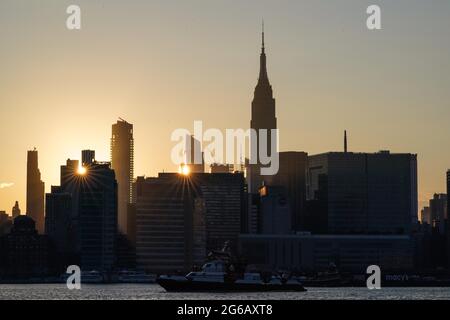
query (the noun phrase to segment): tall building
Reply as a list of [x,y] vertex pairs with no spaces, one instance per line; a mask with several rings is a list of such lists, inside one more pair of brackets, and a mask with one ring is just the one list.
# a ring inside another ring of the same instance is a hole
[[448,170],[447,173],[446,177],[447,183],[447,213],[446,236],[447,240],[446,244],[447,266],[450,270],[450,198],[450,170]]
[[103,163],[94,161],[92,164],[86,167],[86,171],[80,178],[78,201],[78,224],[80,244],[81,269],[86,270],[94,270],[109,271],[114,268],[116,261],[116,251],[115,243],[117,236],[117,184],[114,171],[110,168],[110,163]]
[[11,216],[10,216],[4,211],[0,211],[0,237],[9,233],[11,229],[12,225],[12,221]]
[[223,247],[225,242],[229,242],[230,247],[234,247],[239,233],[245,228],[244,218],[246,209],[245,180],[242,173],[220,173],[216,174],[193,174],[188,177],[190,184],[195,195],[204,205],[203,219],[205,223],[206,241],[206,249],[208,252],[212,250],[219,250]]
[[127,234],[127,208],[128,204],[133,202],[132,186],[134,175],[134,150],[133,125],[121,119],[117,123],[112,125],[111,150],[111,167],[115,173],[118,186],[118,223],[119,231],[124,234]]
[[260,190],[260,232],[263,234],[290,234],[292,229],[291,223],[292,223],[290,206],[287,197],[285,188],[281,186],[263,186]]
[[82,150],[82,166],[88,166],[94,162],[95,160],[95,150]]
[[74,189],[76,184],[77,179],[77,175],[76,174],[79,168],[79,162],[80,161],[76,160],[67,159],[66,164],[67,165],[62,165],[60,168],[60,185],[63,189],[67,191],[71,191],[71,189]]
[[308,157],[308,200],[316,203],[308,213],[309,224],[314,226],[314,221],[320,221],[321,232],[340,234],[346,233],[350,234],[361,233],[408,234],[417,220],[417,159],[415,154],[392,154],[386,151],[375,153],[332,152]]
[[34,220],[36,224],[36,228],[41,235],[44,231],[44,200],[45,186],[43,181],[41,181],[41,175],[40,171],[38,167],[38,151],[35,149],[31,151],[28,151],[27,162],[27,192],[26,197],[27,201],[26,206],[26,214]]
[[430,208],[429,206],[425,206],[421,211],[421,219],[420,219],[422,223],[431,224],[431,219]]
[[188,167],[190,173],[204,173],[204,162],[203,153],[201,147],[201,143],[191,135],[191,136],[186,137],[186,156],[185,163]]
[[259,141],[260,129],[267,129],[267,154],[270,155],[273,153],[278,151],[277,147],[273,151],[271,147],[272,139],[276,141],[276,137],[272,137],[270,129],[277,129],[277,121],[275,113],[275,100],[273,96],[272,88],[267,75],[266,59],[264,39],[264,27],[262,33],[262,47],[260,57],[260,69],[258,81],[254,91],[254,97],[252,102],[250,127],[256,130],[257,134],[256,141],[251,141],[251,145],[256,146],[257,155],[257,159],[253,159],[250,155],[250,163],[248,166],[248,179],[249,191],[252,193],[258,193],[259,188],[265,179],[265,177],[261,175],[260,169],[262,165],[259,156],[259,152],[260,146]]
[[46,194],[46,201],[45,232],[54,246],[57,256],[58,268],[62,273],[68,265],[75,264],[79,265],[79,259],[77,253],[77,240],[76,229],[74,226],[74,220],[72,216],[73,204],[72,193],[64,192],[61,187],[52,186],[52,192]]
[[28,216],[22,215],[15,219],[10,233],[3,237],[0,237],[0,273],[3,273],[6,277],[17,278],[27,278],[33,276],[44,276],[48,275],[49,269],[49,245],[47,235],[38,235],[35,225],[35,221]]
[[209,251],[221,249],[226,241],[230,242],[230,246],[234,246],[242,228],[242,217],[246,208],[245,185],[243,174],[219,173],[215,174],[199,173],[192,173],[188,175],[172,173],[160,173],[157,178],[151,178],[137,177],[137,198],[135,207],[136,223],[136,248],[137,264],[139,268],[156,272],[171,272],[175,270],[189,270],[195,264],[201,264]]
[[193,265],[202,261],[206,257],[204,237],[195,238],[194,230],[201,227],[201,219],[195,219],[196,225],[194,223],[194,214],[198,213],[198,209],[194,207],[193,194],[189,192],[187,180],[184,176],[174,174],[170,175],[161,175],[157,178],[150,178],[138,177],[136,183],[135,222],[136,226],[136,257],[137,267],[143,270],[166,273],[178,270],[190,270]]
[[279,169],[277,174],[267,177],[267,184],[273,186],[281,186],[285,189],[291,212],[291,225],[294,230],[305,230],[305,223],[306,215],[305,211],[306,199],[306,180],[307,172],[308,154],[304,152],[279,152]]
[[59,262],[58,269],[65,269],[66,265],[75,264],[80,265],[83,270],[100,270],[107,271],[115,268],[116,256],[117,224],[117,185],[114,172],[110,167],[110,163],[97,162],[94,157],[94,151],[87,152],[83,151],[82,156],[84,163],[84,170],[79,170],[79,161],[68,159],[66,165],[61,166],[61,186],[52,186],[51,193],[46,194],[46,231],[57,252]]
[[450,212],[450,199],[449,201],[450,195],[450,170],[448,170],[447,173],[446,177],[447,179],[447,219],[450,220],[449,218]]
[[430,212],[430,222],[432,226],[442,234],[446,233],[445,232],[445,224],[447,217],[447,194],[434,194],[432,200],[431,198],[429,202]]
[[15,204],[12,209],[12,218],[15,219],[17,217],[21,214],[21,210],[20,210],[18,201],[15,201]]

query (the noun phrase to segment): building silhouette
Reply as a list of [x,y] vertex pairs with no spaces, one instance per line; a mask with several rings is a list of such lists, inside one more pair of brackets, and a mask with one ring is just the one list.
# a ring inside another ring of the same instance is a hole
[[95,150],[82,150],[82,162],[81,162],[83,167],[91,165],[95,160]]
[[272,88],[268,78],[267,71],[264,38],[264,28],[263,26],[262,35],[262,45],[260,57],[260,68],[258,81],[254,91],[254,97],[252,102],[250,128],[256,130],[257,134],[256,141],[250,140],[252,146],[256,146],[256,160],[250,154],[250,163],[247,168],[247,176],[250,193],[258,193],[259,188],[263,182],[265,177],[261,175],[260,169],[262,166],[259,155],[260,146],[259,142],[260,132],[261,128],[267,130],[267,155],[271,155],[273,152],[277,152],[277,146],[273,151],[271,147],[272,139],[276,141],[276,137],[272,137],[270,129],[277,129],[277,121],[275,113],[275,100],[273,96]]
[[115,244],[117,237],[117,185],[114,172],[111,168],[110,163],[93,161],[93,163],[86,167],[86,173],[80,177],[79,191],[78,196],[78,226],[80,242],[80,252],[81,268],[84,270],[92,270],[109,271],[114,268],[116,261],[116,248]]
[[446,192],[447,190],[447,206],[446,235],[446,246],[447,264],[447,268],[450,269],[450,199],[449,201],[450,193],[450,170],[448,170],[447,173],[446,177],[447,187]]
[[41,179],[41,175],[40,171],[38,167],[38,152],[35,148],[34,150],[28,151],[27,162],[27,173],[26,214],[34,220],[36,224],[36,229],[41,235],[44,231],[44,199],[45,187],[44,183]]
[[246,208],[245,195],[245,183],[243,174],[219,173],[215,174],[203,173],[192,173],[188,175],[173,173],[160,173],[157,178],[137,177],[136,226],[136,245],[137,267],[154,272],[172,272],[176,270],[189,271],[192,266],[203,263],[209,251],[222,248],[225,242],[229,241],[231,246],[235,245],[242,228],[242,217]]
[[432,200],[431,198],[429,202],[430,212],[430,224],[441,234],[445,234],[445,226],[447,218],[447,205],[448,203],[447,194],[434,194]]
[[13,219],[4,211],[0,211],[0,236],[2,236],[7,234],[10,232],[12,225],[12,223]]
[[66,165],[61,166],[61,186],[52,186],[51,193],[46,194],[46,232],[54,245],[58,256],[58,269],[63,269],[71,264],[77,264],[84,270],[111,271],[116,265],[117,217],[117,185],[114,172],[108,162],[98,162],[93,158],[94,150],[82,150],[82,156],[85,172],[79,170],[79,161],[68,159]]
[[450,203],[449,199],[450,195],[450,170],[448,170],[447,173],[446,177],[447,183],[446,182],[447,189],[446,187],[447,197],[447,219],[449,219],[450,211]]
[[123,234],[127,234],[127,205],[133,201],[132,189],[132,185],[134,177],[134,148],[133,125],[121,119],[117,123],[112,125],[111,150],[111,167],[115,173],[118,186],[118,223],[119,231]]
[[317,233],[348,234],[364,234],[368,233],[393,234],[409,234],[417,221],[417,164],[416,155],[410,154],[392,154],[386,151],[375,153],[333,152],[310,156],[308,160],[308,198],[311,202],[308,211],[308,222],[310,230]]
[[51,193],[46,193],[46,205],[45,228],[45,232],[54,246],[57,259],[57,268],[60,272],[64,272],[66,267],[73,264],[79,265],[80,260],[77,254],[77,230],[75,226],[76,217],[73,217],[73,204],[74,198],[71,193],[65,192],[61,186],[52,186]]
[[185,163],[188,167],[190,173],[204,173],[204,156],[201,147],[201,143],[191,135],[186,137],[186,146]]
[[15,201],[15,204],[12,209],[12,218],[15,219],[17,217],[21,214],[21,210],[20,210],[18,201]]
[[232,173],[234,170],[234,166],[229,164],[220,164],[214,163],[210,165],[210,173]]
[[281,186],[285,189],[287,200],[288,200],[291,212],[291,225],[293,230],[306,230],[306,215],[305,211],[306,199],[306,182],[308,158],[308,154],[304,152],[292,152],[279,152],[279,169],[276,175],[266,177],[267,185],[272,186]]
[[205,238],[196,238],[199,234],[193,231],[201,227],[201,222],[199,218],[194,219],[194,214],[200,215],[193,204],[193,194],[188,191],[187,177],[175,174],[161,175],[157,178],[150,178],[138,177],[136,183],[136,191],[137,195],[136,206],[136,262],[139,269],[155,272],[169,273],[182,270],[187,271],[196,263],[200,263],[206,254],[204,250]]
[[292,227],[292,217],[290,205],[287,197],[287,193],[284,187],[280,186],[264,186],[260,188],[260,228],[259,232],[263,234],[287,234],[291,233]]
[[30,216],[22,215],[15,219],[10,233],[0,238],[0,274],[2,274],[7,278],[25,278],[33,276],[44,276],[48,275],[50,267],[49,250],[49,243],[46,235],[39,235],[35,226],[35,222]]
[[383,272],[391,271],[405,273],[411,271],[414,267],[414,242],[409,235],[314,235],[306,233],[280,235],[271,234],[240,234],[240,254],[246,257],[249,264],[255,265],[267,268],[271,271],[284,270],[300,270],[304,272],[315,271],[324,271],[329,269],[330,265],[335,265],[340,272],[347,272],[360,275],[365,274],[368,266],[374,264],[379,266]]
[[431,217],[430,208],[429,206],[425,206],[421,211],[421,223],[431,224]]

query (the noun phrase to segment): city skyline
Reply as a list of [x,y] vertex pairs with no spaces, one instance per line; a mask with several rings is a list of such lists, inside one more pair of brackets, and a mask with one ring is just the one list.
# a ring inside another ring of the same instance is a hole
[[[0,83],[5,90],[0,97],[0,137],[0,147],[8,156],[1,159],[0,175],[0,209],[9,211],[17,199],[23,209],[26,203],[26,152],[36,146],[39,152],[39,168],[48,193],[52,185],[58,185],[59,167],[67,158],[78,159],[80,150],[95,149],[99,159],[109,159],[110,126],[120,116],[135,125],[135,176],[153,176],[162,171],[176,171],[176,166],[170,162],[170,131],[180,127],[191,127],[194,120],[203,120],[208,127],[227,128],[248,128],[251,98],[258,70],[260,20],[263,15],[266,22],[266,45],[271,81],[276,92],[281,151],[304,151],[311,155],[331,151],[343,151],[342,137],[344,129],[348,130],[348,150],[356,152],[373,152],[384,149],[418,154],[419,178],[419,209],[436,193],[445,193],[445,173],[449,166],[450,152],[440,147],[450,135],[446,120],[450,115],[445,103],[449,97],[445,90],[450,67],[447,59],[450,47],[441,43],[440,36],[450,23],[443,18],[450,10],[450,5],[440,3],[434,11],[423,13],[417,1],[408,2],[414,14],[420,13],[415,30],[421,40],[406,38],[407,27],[395,20],[408,16],[398,4],[381,3],[385,18],[384,29],[378,33],[370,33],[364,26],[364,3],[340,6],[333,4],[291,4],[282,10],[295,10],[302,19],[291,15],[284,21],[279,17],[283,12],[269,13],[274,4],[262,3],[257,12],[250,12],[251,4],[239,4],[244,13],[232,20],[240,30],[239,35],[227,19],[237,12],[228,8],[207,33],[203,29],[211,24],[210,15],[226,5],[221,2],[206,5],[199,12],[187,10],[186,16],[163,22],[173,11],[171,4],[154,4],[160,15],[156,18],[144,3],[135,3],[122,21],[116,25],[120,4],[103,5],[80,1],[79,5],[87,15],[79,34],[70,33],[58,19],[58,13],[66,4],[48,6],[43,13],[51,13],[51,18],[45,22],[23,10],[22,2],[5,1],[0,6],[0,34],[5,40],[7,50],[0,54],[0,64],[5,71],[0,77]],[[32,56],[27,53],[37,39],[42,39],[50,46],[33,52]],[[134,32],[141,38],[147,35],[145,45],[126,39],[128,32]],[[26,22],[21,27],[5,15],[12,11]],[[116,37],[105,37],[97,44],[95,39],[112,29]],[[165,28],[160,35],[151,28],[159,23]],[[312,11],[319,22],[316,26],[305,11]],[[34,23],[43,24],[44,30],[31,30]],[[180,34],[179,26],[189,22],[189,28]],[[5,30],[17,28],[14,40]],[[180,57],[183,53],[189,63],[185,65]],[[355,28],[345,36],[340,31]],[[38,8],[31,4],[32,11],[40,12]],[[116,47],[117,39],[124,45]],[[420,38],[432,32],[433,36]],[[141,19],[131,20],[136,15]]]

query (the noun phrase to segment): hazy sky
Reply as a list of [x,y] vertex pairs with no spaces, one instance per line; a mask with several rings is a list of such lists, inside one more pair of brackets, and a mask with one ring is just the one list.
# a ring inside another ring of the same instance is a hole
[[[427,200],[434,192],[445,192],[445,170],[450,167],[450,0],[401,0],[380,1],[342,0],[277,1],[245,0],[162,1],[0,0],[0,209],[9,213],[16,199],[25,212],[26,156],[28,149],[38,147],[40,167],[47,191],[59,182],[59,167],[67,158],[78,159],[82,148],[96,149],[98,160],[109,160],[111,125],[120,116],[135,125],[135,175],[155,175],[158,171],[176,169],[170,159],[171,148],[170,133],[177,128],[192,129],[194,120],[203,120],[205,128],[248,128],[250,119],[250,105],[258,74],[261,19],[265,19],[268,72],[275,94],[281,150],[299,150],[313,154],[343,149],[343,129],[348,129],[350,151],[373,152],[381,149],[418,154],[419,178],[419,201]],[[370,32],[366,27],[366,7],[371,4],[381,5],[383,30]],[[66,29],[66,7],[77,3],[82,9],[82,28],[79,32]]]

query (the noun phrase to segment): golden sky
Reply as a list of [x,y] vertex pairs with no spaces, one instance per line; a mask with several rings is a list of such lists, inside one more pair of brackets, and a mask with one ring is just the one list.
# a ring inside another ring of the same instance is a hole
[[[155,1],[50,1],[2,0],[0,6],[0,208],[10,213],[16,199],[25,210],[26,151],[35,147],[39,150],[40,167],[47,191],[59,182],[59,167],[68,158],[79,159],[81,149],[95,149],[99,160],[109,160],[109,142],[112,125],[120,116],[135,125],[135,175],[154,175],[163,170],[176,170],[170,159],[170,133],[177,128],[193,129],[193,120],[202,120],[205,128],[248,128],[250,119],[250,105],[258,74],[261,18],[265,20],[268,73],[275,94],[281,150],[299,150],[313,154],[343,149],[343,129],[348,130],[350,151],[372,152],[384,149],[418,154],[420,205],[435,192],[445,192],[445,172],[450,166],[450,89],[450,19],[450,2],[409,0],[377,1],[382,11],[382,31],[369,31],[365,24],[368,1],[353,0],[333,1],[261,1],[253,0],[234,2],[223,0]],[[68,31],[65,24],[67,6],[75,2],[81,7],[82,30]]]

